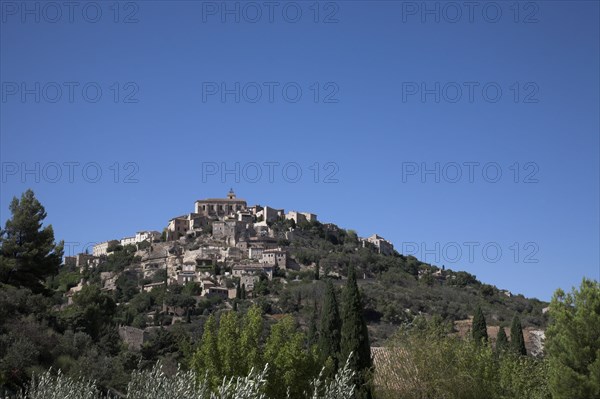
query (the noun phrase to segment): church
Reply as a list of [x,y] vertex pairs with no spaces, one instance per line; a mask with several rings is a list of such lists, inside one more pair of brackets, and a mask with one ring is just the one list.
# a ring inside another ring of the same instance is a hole
[[227,198],[212,198],[201,200],[197,200],[195,203],[195,212],[201,216],[212,217],[216,216],[219,217],[225,216],[238,211],[243,211],[247,209],[247,202],[242,199],[238,199],[232,189],[227,193]]

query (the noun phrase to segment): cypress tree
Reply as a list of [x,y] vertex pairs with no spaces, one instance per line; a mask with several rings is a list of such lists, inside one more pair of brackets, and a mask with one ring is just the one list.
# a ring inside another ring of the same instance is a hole
[[525,355],[527,354],[520,320],[516,314],[512,320],[511,329],[511,333],[510,348],[516,353],[521,355]]
[[317,319],[318,310],[317,305],[316,299],[313,303],[313,308],[311,316],[309,323],[307,335],[307,342],[309,347],[318,343]]
[[509,344],[509,343],[505,330],[503,326],[500,326],[496,342],[496,350],[500,352],[500,351],[504,351],[508,348]]
[[357,398],[371,398],[372,396],[369,384],[369,376],[372,363],[368,331],[366,322],[363,316],[363,310],[360,293],[358,288],[354,267],[349,267],[347,283],[343,293],[342,320],[340,361],[344,362],[351,353],[350,366],[357,373],[354,380],[357,387]]
[[318,348],[323,360],[332,359],[335,372],[337,369],[340,349],[341,337],[341,321],[334,289],[332,282],[328,278],[326,285],[326,292],[321,314]]
[[480,306],[478,306],[475,313],[473,320],[472,327],[472,337],[477,343],[481,343],[482,340],[487,342],[488,338],[486,320],[485,322],[485,317],[482,311]]

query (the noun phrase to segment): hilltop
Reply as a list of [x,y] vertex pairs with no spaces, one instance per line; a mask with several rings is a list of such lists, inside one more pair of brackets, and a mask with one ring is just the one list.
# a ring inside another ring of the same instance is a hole
[[[358,237],[355,231],[343,229],[332,223],[319,223],[317,215],[307,212],[288,211],[259,205],[249,206],[231,190],[225,198],[212,198],[195,201],[193,213],[172,218],[162,232],[138,232],[136,236],[106,241],[93,247],[93,255],[82,254],[65,258],[65,266],[57,278],[56,288],[64,292],[65,297],[70,298],[86,285],[98,285],[103,291],[112,293],[119,304],[122,325],[143,329],[149,326],[166,325],[186,320],[192,322],[220,309],[236,307],[247,301],[259,302],[267,315],[293,314],[307,328],[322,295],[323,287],[320,281],[327,277],[342,284],[349,266],[355,267],[363,295],[365,311],[373,346],[381,345],[401,324],[409,322],[417,315],[436,315],[446,320],[459,323],[469,319],[478,305],[482,307],[491,326],[506,325],[515,314],[519,314],[524,326],[535,335],[545,328],[547,321],[543,311],[547,304],[536,299],[529,299],[478,281],[474,275],[422,262],[411,256],[405,256],[394,250],[393,244],[376,234],[366,238]],[[539,347],[531,344],[530,351],[538,351]]]

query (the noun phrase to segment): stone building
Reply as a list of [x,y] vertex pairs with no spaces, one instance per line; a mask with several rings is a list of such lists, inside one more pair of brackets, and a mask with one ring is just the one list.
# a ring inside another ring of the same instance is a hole
[[307,212],[302,212],[301,214],[306,218],[307,222],[316,222],[317,220],[317,216],[318,215]]
[[196,266],[195,262],[187,262],[182,265],[182,270],[177,272],[177,283],[180,285],[184,285],[190,282],[198,282],[198,274],[196,271]]
[[239,211],[245,211],[247,207],[247,204],[245,200],[236,198],[236,194],[231,189],[226,198],[212,198],[195,201],[195,213],[203,216],[212,217],[221,217],[233,214]]
[[274,267],[278,267],[284,270],[287,266],[287,252],[280,248],[275,249],[267,249],[262,252],[261,257],[260,263],[266,264]]
[[377,235],[378,234],[374,234],[366,239],[362,238],[360,239],[364,247],[366,243],[373,244],[380,254],[387,255],[392,255],[394,251],[394,248],[392,243]]
[[263,247],[249,247],[248,250],[248,258],[256,260],[258,260],[262,259],[262,256],[264,249]]
[[247,223],[251,223],[254,221],[254,217],[252,213],[248,211],[238,211],[237,214],[237,220],[241,222]]
[[179,216],[171,219],[167,227],[166,238],[169,241],[176,240],[183,236],[187,231],[189,227],[188,215],[182,215],[184,216]]
[[289,220],[293,220],[297,224],[301,222],[313,222],[317,220],[317,216],[318,215],[306,212],[289,211],[285,216],[285,218]]
[[74,256],[65,256],[64,260],[64,264],[67,266],[82,268],[88,266],[93,266],[93,262],[96,258],[92,255],[81,253]]
[[134,245],[141,242],[146,241],[152,242],[160,239],[161,234],[157,231],[141,231],[137,232],[135,236],[127,237],[121,239],[119,243],[123,246],[128,245]]
[[240,286],[243,286],[247,292],[249,292],[253,291],[255,285],[260,279],[261,278],[257,275],[244,275],[240,276]]
[[285,213],[283,209],[277,209],[266,206],[264,206],[263,208],[256,213],[257,219],[261,219],[264,222],[273,222],[280,218],[285,216]]
[[93,246],[93,256],[97,257],[108,254],[108,249],[111,247],[119,244],[119,241],[115,240],[110,240],[108,241],[102,242]]
[[188,229],[190,230],[194,230],[202,228],[208,225],[209,221],[207,217],[203,215],[196,213],[191,213],[187,216],[188,222]]
[[212,226],[213,228],[212,233],[213,239],[224,240],[230,245],[235,245],[242,234],[246,229],[247,224],[243,222],[236,220],[227,220],[223,221],[217,221],[213,222]]
[[220,297],[225,300],[226,299],[235,299],[236,297],[236,290],[235,288],[231,288],[221,287],[213,286],[215,287],[210,287],[208,290],[207,296],[209,297],[213,297],[217,296]]
[[244,275],[257,275],[262,273],[266,274],[269,280],[272,280],[273,276],[274,268],[275,267],[268,264],[258,263],[260,264],[245,264],[235,265],[232,270],[233,277],[240,277],[240,278]]
[[136,328],[129,326],[119,326],[118,330],[118,334],[122,341],[127,345],[129,349],[134,350],[140,350],[144,342],[147,337],[145,332],[141,329]]

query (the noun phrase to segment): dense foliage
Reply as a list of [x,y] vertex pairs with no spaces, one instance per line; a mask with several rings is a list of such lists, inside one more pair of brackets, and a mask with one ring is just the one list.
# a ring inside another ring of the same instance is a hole
[[[163,268],[150,275],[141,271],[139,247],[118,245],[94,267],[60,266],[62,243],[56,243],[51,226],[42,226],[46,212],[30,190],[11,202],[12,217],[0,235],[0,396],[16,394],[29,385],[28,397],[91,397],[126,391],[130,397],[164,397],[164,387],[177,387],[190,395],[241,394],[237,387],[257,387],[267,397],[347,398],[350,389],[356,397],[397,398],[549,398],[590,398],[600,396],[600,333],[600,286],[586,279],[579,291],[568,294],[558,290],[546,315],[542,313],[543,302],[514,295],[477,281],[474,275],[437,267],[397,253],[385,257],[368,245],[360,246],[356,232],[316,222],[293,224],[280,219],[271,226],[291,255],[291,261],[299,267],[276,271],[272,281],[262,274],[250,293],[231,275],[231,265],[221,262],[208,266],[230,287],[238,286],[236,300],[226,300],[218,296],[200,296],[199,284],[166,285],[167,274]],[[547,357],[527,357],[522,327],[545,328],[549,318]],[[144,329],[141,349],[128,346],[119,335],[122,327]],[[458,336],[451,323],[474,316],[470,337]],[[372,362],[371,347],[386,344],[385,355]],[[202,243],[193,237],[182,240],[189,249]],[[486,330],[502,326],[496,340]],[[295,227],[292,241],[280,235]],[[151,291],[141,290],[142,285],[155,283]],[[512,320],[509,337],[503,328]],[[78,392],[80,396],[67,396],[64,391]]]
[[62,260],[64,242],[55,243],[53,229],[51,225],[42,228],[42,224],[47,215],[44,208],[35,197],[33,191],[28,190],[21,196],[21,200],[14,197],[9,207],[13,217],[7,221],[4,229],[0,231],[0,283],[9,284],[20,287],[26,287],[35,292],[42,292],[45,288],[43,283],[46,278],[57,273]]
[[557,290],[550,305],[550,313],[552,321],[547,331],[547,350],[550,367],[550,386],[554,399],[567,399],[600,398],[600,284],[596,281],[584,279],[579,290],[575,289],[569,294],[561,290]]
[[472,339],[463,339],[452,334],[452,326],[437,319],[428,321],[418,317],[413,324],[402,327],[385,348],[381,349],[376,356],[375,373],[375,382],[377,398],[403,399],[446,398],[477,399],[482,398],[497,399],[550,399],[547,381],[547,363],[543,360],[507,352],[495,351],[490,344]]

